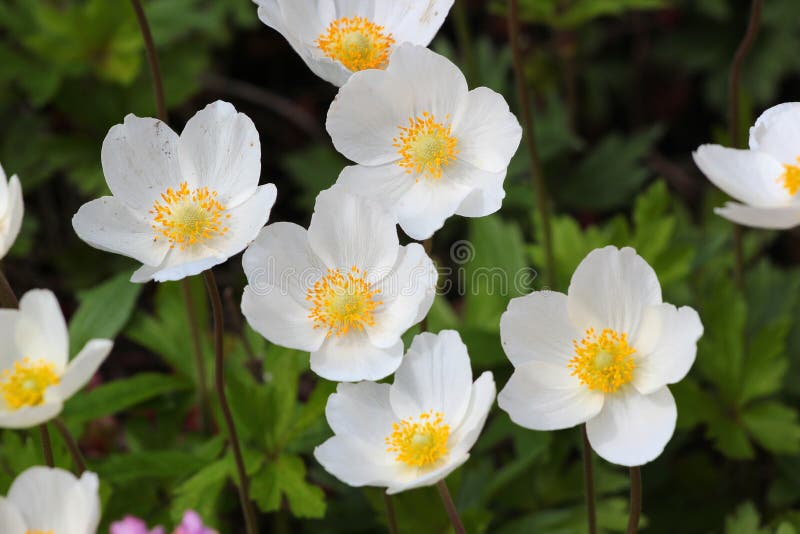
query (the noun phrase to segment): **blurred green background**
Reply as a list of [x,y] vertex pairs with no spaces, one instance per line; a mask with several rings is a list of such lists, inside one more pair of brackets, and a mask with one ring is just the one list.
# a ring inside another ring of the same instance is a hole
[[[574,267],[591,249],[609,244],[634,246],[658,271],[667,301],[697,307],[707,329],[690,377],[673,388],[679,411],[678,430],[663,455],[643,469],[646,533],[790,534],[800,530],[800,322],[796,318],[800,285],[798,232],[745,232],[746,290],[742,296],[732,285],[731,226],[710,211],[725,200],[692,166],[691,151],[704,142],[728,143],[725,117],[729,64],[746,26],[750,2],[735,0],[521,0],[525,37],[525,75],[534,99],[537,138],[554,201],[554,232],[558,290],[565,290]],[[135,16],[128,0],[0,0],[0,160],[8,173],[21,176],[27,210],[22,235],[2,266],[18,294],[35,286],[54,289],[69,317],[73,355],[89,337],[116,336],[118,344],[91,388],[69,402],[64,417],[103,480],[104,526],[130,512],[154,523],[174,524],[186,508],[194,508],[223,533],[240,532],[239,507],[231,483],[233,463],[216,431],[216,412],[206,419],[196,407],[196,382],[186,313],[178,284],[128,284],[133,261],[92,249],[76,238],[69,220],[83,202],[106,192],[99,156],[103,135],[128,114],[155,116],[149,75]],[[280,193],[271,219],[308,223],[316,194],[333,183],[344,164],[324,131],[324,117],[336,88],[314,77],[279,34],[260,23],[250,0],[148,0],[145,4],[161,59],[172,126],[178,130],[199,109],[215,99],[226,99],[254,119],[262,140],[262,182],[275,182]],[[335,386],[308,372],[307,355],[270,345],[243,325],[237,306],[245,280],[237,257],[217,270],[226,295],[229,394],[241,434],[263,532],[365,533],[386,531],[380,490],[347,488],[323,471],[309,453],[330,434],[324,418],[324,402]],[[469,462],[448,480],[469,532],[566,534],[586,531],[579,430],[544,433],[520,429],[495,407]],[[501,213],[477,220],[452,218],[435,237],[432,254],[468,286],[437,299],[430,317],[429,329],[458,328],[468,345],[476,374],[490,368],[502,387],[512,370],[499,344],[499,316],[521,287],[499,292],[485,277],[469,283],[479,269],[499,268],[513,274],[544,264],[525,153],[522,147],[510,167]],[[797,0],[765,0],[760,34],[742,72],[741,132],[768,106],[795,99],[800,85],[800,7]],[[461,65],[471,86],[486,85],[502,93],[516,110],[503,1],[458,0],[432,47]],[[627,519],[627,472],[596,460],[599,522],[604,532],[623,532]],[[445,533],[450,526],[433,489],[401,494],[396,500],[401,533]],[[37,432],[0,432],[0,492],[24,467],[42,462]],[[451,243],[468,239],[473,249],[467,262],[452,257]],[[198,281],[193,296],[201,322],[208,324],[206,298]],[[55,435],[57,463],[69,467],[67,450]],[[206,331],[202,342],[211,378],[212,341]]]

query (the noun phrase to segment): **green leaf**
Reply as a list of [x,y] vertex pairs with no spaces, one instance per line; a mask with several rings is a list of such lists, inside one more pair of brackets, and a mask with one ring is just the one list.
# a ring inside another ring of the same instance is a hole
[[726,518],[725,523],[725,534],[769,534],[769,529],[760,529],[760,517],[758,512],[754,505],[750,502],[746,502],[738,507],[734,514]]
[[774,453],[783,454],[797,454],[800,450],[800,424],[798,424],[798,411],[776,401],[767,401],[748,407],[742,415],[742,422],[758,443],[766,449]]
[[69,327],[70,347],[70,354],[76,354],[90,339],[97,338],[114,339],[129,320],[133,312],[135,304],[143,286],[139,284],[134,284],[129,281],[130,273],[126,272],[118,275],[94,288],[78,293],[78,298],[80,305],[70,321]]
[[251,495],[263,512],[270,512],[280,509],[283,494],[288,501],[292,513],[295,517],[306,518],[319,518],[324,517],[326,508],[324,494],[320,488],[309,483],[305,480],[306,470],[301,458],[293,455],[281,455],[274,461],[267,461],[262,469],[251,481]]

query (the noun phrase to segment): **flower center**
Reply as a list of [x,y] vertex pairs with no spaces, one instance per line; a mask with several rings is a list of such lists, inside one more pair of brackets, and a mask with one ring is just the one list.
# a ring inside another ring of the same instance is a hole
[[13,410],[30,406],[37,406],[43,403],[45,390],[50,386],[58,384],[60,380],[53,363],[41,359],[33,362],[27,357],[14,363],[13,369],[5,369],[0,376],[0,393],[3,397],[7,406]]
[[182,182],[177,190],[170,188],[160,195],[160,200],[156,200],[150,213],[153,217],[152,227],[156,234],[154,240],[162,237],[167,239],[173,249],[177,244],[182,250],[189,246],[194,245],[216,236],[224,235],[229,229],[224,225],[224,219],[228,219],[231,215],[225,213],[225,207],[216,199],[217,193],[205,187],[190,190],[186,182]]
[[572,371],[572,376],[577,376],[582,384],[587,385],[590,390],[600,391],[604,393],[613,393],[632,380],[635,363],[631,356],[636,350],[627,343],[627,334],[622,334],[610,329],[604,329],[599,335],[590,327],[583,339],[574,341],[575,355],[570,361],[568,366]]
[[384,440],[388,446],[387,451],[396,454],[396,460],[412,467],[425,467],[435,463],[448,453],[448,441],[450,434],[450,426],[443,423],[443,414],[431,411],[420,414],[417,420],[411,417],[393,424],[393,433]]
[[[425,111],[421,117],[410,118],[408,127],[399,126],[400,136],[394,139],[393,146],[397,148],[401,159],[398,164],[408,170],[405,172],[420,174],[427,178],[440,179],[442,175],[442,170],[455,160],[458,153],[457,146],[457,138],[451,135],[451,127],[435,121],[434,117]],[[449,121],[449,115],[444,118]]]
[[326,275],[316,282],[314,286],[307,291],[306,299],[312,302],[313,306],[308,317],[314,320],[314,328],[326,328],[329,335],[343,336],[351,329],[362,331],[365,325],[374,325],[374,310],[384,302],[374,299],[380,291],[372,288],[366,279],[367,273],[353,266],[349,272],[343,273],[338,269],[329,269]]
[[358,16],[353,17],[343,17],[332,22],[325,31],[318,38],[316,44],[326,56],[334,60],[338,61],[351,71],[359,71],[367,69],[385,69],[388,63],[390,48],[396,42],[390,34],[385,33],[383,26],[377,25],[365,18]]
[[[800,165],[795,165],[783,164],[784,172],[778,179],[778,183],[780,183],[789,194],[790,196],[794,196],[800,189]],[[800,157],[797,157],[798,163],[800,163]]]
[[28,530],[27,529],[26,534],[54,534],[54,530],[46,530],[48,531],[40,530]]

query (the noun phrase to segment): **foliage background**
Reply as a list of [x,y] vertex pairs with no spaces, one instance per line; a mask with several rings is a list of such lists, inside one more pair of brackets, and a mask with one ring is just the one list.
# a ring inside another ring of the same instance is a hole
[[[526,36],[525,78],[535,94],[536,133],[554,200],[558,290],[565,290],[572,272],[587,251],[607,244],[632,245],[657,269],[667,301],[697,307],[707,327],[690,377],[673,389],[679,405],[678,430],[664,454],[643,470],[647,532],[793,533],[800,529],[800,322],[795,319],[800,281],[797,232],[745,232],[748,271],[744,296],[732,287],[731,226],[710,211],[725,200],[692,166],[691,151],[703,142],[727,143],[725,116],[729,63],[746,25],[749,2],[738,0],[521,0]],[[117,336],[115,350],[90,388],[69,402],[64,416],[102,479],[104,526],[130,512],[164,524],[174,524],[185,508],[195,508],[222,532],[238,532],[238,504],[231,486],[232,460],[210,422],[197,410],[188,323],[178,284],[130,285],[131,260],[93,250],[78,240],[68,222],[83,201],[106,192],[98,155],[104,134],[128,113],[153,117],[154,105],[139,31],[128,0],[0,0],[0,162],[22,181],[27,206],[23,232],[3,267],[18,293],[37,286],[56,291],[69,318],[73,355],[89,337]],[[173,126],[178,130],[196,110],[221,97],[255,120],[263,145],[263,180],[276,183],[280,195],[271,219],[308,224],[315,194],[333,183],[344,163],[324,132],[324,117],[336,89],[312,75],[276,32],[260,24],[250,0],[150,0],[145,3],[160,54]],[[242,324],[237,305],[245,280],[237,257],[217,271],[228,296],[228,384],[264,532],[385,532],[381,492],[347,488],[321,470],[309,453],[330,434],[323,416],[324,402],[335,386],[309,373],[306,355],[268,344]],[[557,534],[585,531],[578,430],[544,433],[522,430],[495,408],[469,462],[448,480],[469,532]],[[441,266],[466,269],[466,280],[482,266],[515,272],[544,263],[523,147],[509,169],[506,201],[500,214],[477,220],[451,219],[435,239],[434,254]],[[768,106],[795,99],[800,83],[800,17],[796,0],[766,0],[761,32],[744,68],[740,106],[742,132]],[[486,85],[503,93],[516,109],[502,1],[459,0],[432,47],[460,64],[472,86]],[[484,280],[436,300],[429,329],[458,328],[469,346],[475,374],[490,368],[501,386],[512,370],[499,345],[499,316],[516,291],[494,292]],[[627,472],[596,460],[599,519],[604,532],[623,532],[627,513]],[[433,490],[417,490],[396,499],[402,533],[444,533],[449,526]],[[25,467],[43,462],[36,432],[0,432],[0,492]],[[475,247],[467,263],[453,262],[450,245],[465,238]],[[201,322],[208,324],[207,303],[198,282],[193,296]],[[65,447],[56,441],[57,463],[70,466]],[[202,340],[210,377],[211,341],[207,332]]]

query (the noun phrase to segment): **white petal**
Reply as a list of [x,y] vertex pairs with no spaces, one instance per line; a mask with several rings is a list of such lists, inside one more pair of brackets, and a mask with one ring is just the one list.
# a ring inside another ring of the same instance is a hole
[[741,225],[758,228],[782,230],[792,228],[800,224],[800,206],[770,207],[756,207],[748,206],[729,201],[724,207],[716,208],[715,213],[726,219]]
[[273,288],[283,294],[287,294],[306,309],[307,305],[307,291],[321,277],[326,273],[326,268],[310,247],[306,230],[297,224],[285,222],[277,222],[263,228],[254,242],[248,247],[243,256],[242,263],[249,284],[256,294],[271,292]]
[[404,215],[413,215],[419,212],[419,207],[414,204],[415,196],[409,193],[416,183],[415,178],[407,173],[405,169],[394,163],[375,166],[358,165],[348,166],[343,169],[336,182],[338,186],[350,193],[365,197],[381,205],[382,208],[398,219]]
[[169,251],[162,262],[157,266],[144,265],[135,271],[131,277],[131,282],[138,283],[145,283],[151,280],[159,282],[180,280],[186,277],[197,275],[214,266],[225,262],[228,258],[220,253],[201,244],[197,244],[182,251],[177,247]]
[[458,124],[465,112],[468,89],[466,79],[458,67],[446,58],[424,47],[410,44],[402,44],[391,54],[389,66],[386,71],[395,79],[408,80],[412,91],[412,103],[411,114],[405,118],[404,127],[410,118],[422,117],[423,111],[431,114],[437,122]]
[[326,336],[326,330],[319,328],[315,329],[313,320],[309,317],[310,311],[308,307],[302,304],[278,287],[272,286],[265,286],[259,287],[247,285],[242,298],[241,310],[250,326],[269,341],[282,346],[294,349],[312,352],[320,348]]
[[797,141],[800,137],[800,102],[791,102],[777,105],[765,111],[757,120],[755,124],[750,130],[749,144],[751,149],[766,152],[782,163],[797,165],[800,152],[797,145]]
[[59,304],[54,294],[50,290],[37,289],[28,291],[20,300],[19,304],[21,315],[17,323],[16,336],[17,345],[24,355],[34,361],[42,359],[53,363],[59,375],[64,370],[68,357],[68,337],[67,326]]
[[446,423],[454,427],[462,421],[469,405],[472,389],[472,372],[467,348],[456,331],[444,330],[437,335],[427,332],[416,335],[396,375],[390,393],[391,404],[395,412],[400,419],[411,417],[417,418],[422,414],[430,411],[442,413]]
[[157,239],[150,220],[134,211],[114,197],[107,196],[85,203],[74,216],[72,220],[73,227],[80,238],[94,248],[127,256],[147,265],[159,265],[169,249],[169,243],[164,239]]
[[461,453],[468,453],[476,442],[483,428],[496,396],[496,386],[491,372],[486,371],[475,381],[471,388],[470,402],[466,413],[461,423],[454,431],[451,437],[451,442],[454,446],[450,453],[457,456]]
[[779,180],[784,171],[783,166],[773,157],[765,153],[727,148],[716,145],[702,145],[693,155],[696,164],[712,183],[734,198],[744,203],[755,206],[777,206],[789,204],[791,198],[787,191],[783,188]]
[[395,480],[400,477],[400,467],[397,462],[381,463],[385,456],[385,446],[381,448],[368,447],[363,441],[344,435],[335,435],[314,449],[314,456],[324,469],[344,483],[354,487],[369,486],[388,486]]
[[314,43],[325,30],[332,21],[345,15],[337,13],[335,0],[327,0],[323,1],[315,0],[304,0],[300,1],[292,0],[279,0],[284,20],[288,29],[302,41],[309,44]]
[[416,240],[424,240],[429,238],[442,227],[447,219],[455,214],[466,198],[475,190],[473,185],[454,178],[459,170],[467,171],[467,175],[457,175],[463,177],[474,178],[473,174],[485,174],[461,161],[455,161],[448,169],[448,174],[438,180],[422,179],[415,183],[406,196],[405,200],[410,209],[397,213],[399,224],[405,233]]
[[0,497],[0,532],[7,534],[26,534],[28,531],[23,518],[12,503],[5,498]]
[[394,345],[403,333],[427,314],[433,302],[438,273],[435,266],[420,244],[414,243],[401,247],[397,263],[390,274],[384,278],[373,287],[381,292],[378,297],[383,304],[376,309],[374,317],[376,323],[372,326],[366,325],[365,329],[370,339],[376,346],[383,347]]
[[441,27],[455,0],[408,1],[376,2],[374,21],[378,24],[383,25],[398,43],[407,42],[424,46],[428,45]]
[[364,380],[379,380],[396,371],[402,361],[403,351],[403,344],[401,339],[395,346],[388,348],[379,348],[373,345],[365,333],[352,330],[340,337],[332,336],[327,338],[319,349],[310,354],[310,369],[320,376],[331,381],[348,382],[354,382]]
[[674,432],[677,415],[675,402],[668,388],[664,387],[649,395],[642,395],[632,387],[622,392],[607,396],[602,411],[594,418],[587,422],[587,434],[592,447],[597,454],[609,462],[626,466],[638,466],[650,462],[660,455]]
[[639,336],[635,343],[637,350],[633,384],[642,394],[650,394],[665,385],[676,383],[685,377],[695,360],[698,339],[703,335],[703,326],[696,311],[689,307],[678,308],[668,303],[646,309]]
[[8,192],[6,210],[0,222],[0,230],[3,234],[0,247],[0,259],[5,256],[8,251],[13,245],[20,232],[24,210],[23,196],[19,179],[15,174],[11,178],[8,184]]
[[5,216],[9,203],[9,185],[7,176],[1,164],[0,165],[0,218]]
[[133,115],[127,115],[123,124],[112,127],[104,140],[101,153],[102,165],[107,183],[114,196],[132,208],[150,210],[153,203],[167,187],[177,185],[183,179],[178,162],[178,136],[165,124],[157,119],[137,117]]
[[566,366],[536,361],[531,361],[517,367],[506,385],[498,395],[498,404],[511,418],[517,425],[536,430],[553,430],[569,428],[585,422],[595,416],[603,408],[604,394],[592,391],[582,385]]
[[258,185],[261,169],[261,148],[258,133],[252,121],[242,113],[238,113],[232,104],[221,101],[216,101],[194,115],[188,122],[180,137],[180,163],[183,179],[216,192],[221,203],[230,209],[252,197]]
[[16,344],[15,335],[17,323],[21,315],[18,309],[0,309],[0,371],[12,368],[15,362],[19,360],[25,356]]
[[393,146],[394,140],[401,132],[400,128],[408,125],[409,119],[415,117],[415,108],[412,99],[412,91],[407,78],[398,77],[381,70],[365,70],[352,75],[350,79],[340,90],[330,107],[327,115],[326,128],[336,149],[349,159],[361,164],[370,165],[378,165],[400,160],[400,155],[397,148]]
[[70,398],[87,383],[88,383],[108,356],[113,346],[113,341],[105,339],[92,339],[86,345],[70,363],[67,367],[63,375],[59,384],[53,388],[58,396],[63,402]]
[[472,191],[462,202],[458,207],[455,214],[466,217],[483,217],[497,212],[502,207],[502,202],[506,195],[503,185],[506,177],[505,170],[498,173],[476,173],[476,182],[475,187]]
[[573,275],[569,288],[567,306],[571,322],[582,331],[590,327],[597,329],[610,328],[621,334],[626,333],[631,341],[636,339],[640,322],[645,309],[650,306],[661,303],[661,288],[655,272],[632,248],[619,249],[611,246],[592,251],[580,264]]
[[459,455],[453,454],[448,456],[444,464],[432,470],[419,470],[414,474],[407,472],[403,473],[404,482],[396,482],[389,486],[386,493],[390,495],[409,490],[433,485],[444,479],[469,459],[469,454],[465,454]]
[[331,395],[328,400],[325,412],[328,423],[335,434],[345,436],[359,440],[376,451],[384,451],[386,458],[380,457],[381,463],[388,463],[392,459],[390,453],[386,452],[385,439],[393,433],[393,425],[397,420],[397,416],[393,413],[389,398],[390,394],[390,385],[385,383],[362,382],[355,384],[342,383],[338,384],[336,393]]
[[239,253],[248,245],[254,241],[268,220],[272,208],[275,202],[277,193],[276,187],[272,184],[267,184],[258,187],[254,194],[227,212],[231,217],[225,221],[229,229],[224,235],[212,238],[205,242],[207,247],[216,250],[219,256],[230,257]]
[[391,216],[373,202],[346,192],[342,189],[335,186],[318,194],[308,233],[309,245],[327,266],[332,268],[349,269],[354,266],[367,273],[367,281],[376,282],[389,274],[396,261],[399,251],[399,245],[395,223]]
[[0,428],[30,428],[46,422],[56,417],[63,410],[63,404],[59,401],[54,399],[48,400],[47,392],[44,403],[36,406],[20,408],[16,410],[9,410],[7,406],[0,407]]
[[582,333],[572,325],[567,312],[567,295],[552,291],[537,291],[528,295],[511,299],[508,308],[501,317],[500,326],[501,343],[506,354],[514,366],[519,366],[530,361],[538,361],[566,366],[574,354],[573,341],[582,338]]
[[470,91],[467,96],[465,111],[459,122],[453,125],[453,134],[458,140],[458,157],[483,170],[496,173],[505,171],[521,140],[522,130],[518,120],[510,111],[507,103],[501,95],[484,86]]
[[96,531],[99,516],[99,498],[97,494],[97,478],[93,473],[85,473],[79,481],[70,473],[62,469],[36,466],[24,471],[12,484],[7,497],[18,509],[25,520],[27,527],[32,530],[64,532],[68,534],[90,534]]

